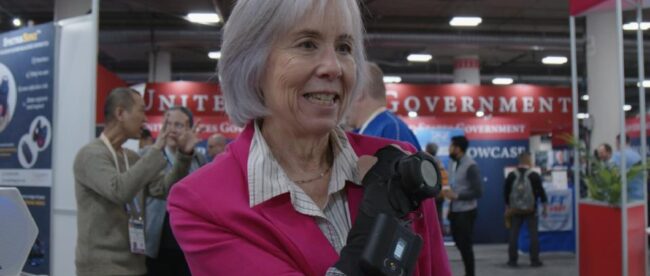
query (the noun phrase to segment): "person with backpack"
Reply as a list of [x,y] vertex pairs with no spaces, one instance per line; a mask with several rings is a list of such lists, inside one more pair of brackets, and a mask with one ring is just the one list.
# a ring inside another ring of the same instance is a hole
[[505,215],[506,219],[506,226],[510,228],[509,241],[509,257],[507,265],[511,267],[517,267],[518,245],[519,230],[523,222],[527,222],[530,240],[530,254],[531,266],[535,267],[539,267],[543,265],[539,258],[538,224],[537,207],[538,198],[542,203],[543,207],[542,216],[546,217],[547,211],[547,197],[542,184],[541,176],[536,172],[531,169],[532,162],[530,153],[524,152],[519,155],[519,164],[517,169],[508,174],[505,183],[504,194],[506,209]]

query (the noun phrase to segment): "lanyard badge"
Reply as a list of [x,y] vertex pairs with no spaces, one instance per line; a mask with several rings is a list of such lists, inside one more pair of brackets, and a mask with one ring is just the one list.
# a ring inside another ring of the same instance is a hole
[[[142,212],[136,196],[133,200],[133,202],[126,205],[126,209],[129,216],[128,226],[130,249],[132,253],[139,254],[145,254],[145,224],[143,218]],[[102,133],[99,137],[107,147],[111,153],[114,161],[117,172],[120,173],[119,164],[116,153],[107,137]],[[129,171],[130,167],[125,151],[122,152],[126,168]]]

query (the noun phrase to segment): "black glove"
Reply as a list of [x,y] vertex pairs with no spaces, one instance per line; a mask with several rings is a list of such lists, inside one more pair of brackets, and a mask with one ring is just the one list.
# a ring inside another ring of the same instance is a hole
[[367,172],[362,181],[364,188],[364,195],[355,221],[348,235],[346,245],[341,251],[340,257],[335,267],[347,275],[363,275],[359,262],[360,257],[365,247],[376,218],[380,212],[392,217],[401,218],[417,207],[412,204],[400,187],[400,176],[397,174],[396,167],[398,161],[408,155],[394,146],[387,146],[377,151],[375,155],[378,159],[377,163]]

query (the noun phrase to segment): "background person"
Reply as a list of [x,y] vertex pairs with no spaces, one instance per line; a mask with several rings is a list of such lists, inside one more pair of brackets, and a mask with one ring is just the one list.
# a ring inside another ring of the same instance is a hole
[[217,133],[210,136],[207,141],[207,153],[209,160],[213,160],[216,156],[224,151],[228,141],[227,140],[223,135]]
[[[189,172],[190,155],[181,153],[175,166],[167,173],[162,173],[167,164],[163,154],[163,149],[167,140],[167,130],[163,128],[157,141],[145,155],[141,157],[134,152],[120,146],[128,139],[139,139],[145,119],[145,104],[139,93],[129,88],[115,88],[108,96],[104,105],[104,112],[106,127],[98,138],[83,147],[77,154],[74,164],[75,190],[78,214],[77,219],[76,274],[80,276],[123,275],[144,275],[146,271],[144,251],[144,220],[146,216],[143,199],[148,196],[165,198],[171,186]],[[179,139],[181,144],[188,143],[190,135],[185,134]]]
[[417,150],[421,149],[416,137],[404,122],[386,108],[386,91],[383,79],[383,73],[377,64],[368,62],[366,64],[369,77],[361,92],[353,99],[348,118],[348,123],[358,130],[359,134],[381,137],[395,140],[407,142],[414,146]]
[[451,168],[451,179],[449,188],[442,190],[442,194],[451,201],[448,217],[450,224],[453,239],[461,254],[465,270],[465,275],[471,276],[475,275],[475,264],[473,248],[473,233],[477,212],[478,200],[482,194],[482,189],[480,173],[477,163],[465,153],[469,146],[469,142],[465,136],[455,136],[451,138],[451,144],[449,148],[449,155],[453,162]]
[[[147,267],[148,275],[155,276],[182,276],[191,274],[183,253],[172,232],[169,222],[169,216],[166,210],[167,200],[152,197],[146,197],[146,208],[147,214],[145,226],[146,232],[146,241]],[[198,121],[195,125],[192,112],[185,107],[175,106],[168,109],[165,113],[165,129],[168,131],[166,145],[163,152],[167,165],[165,171],[170,171],[181,155],[188,154],[192,156],[190,166],[190,173],[207,163],[205,156],[194,149],[199,140],[196,136]],[[191,140],[182,145],[178,139],[187,133],[191,133]]]
[[530,242],[530,258],[531,266],[538,267],[543,265],[539,257],[538,223],[537,204],[538,199],[543,205],[543,209],[542,214],[545,218],[547,214],[547,197],[542,184],[541,176],[536,172],[532,170],[532,162],[530,153],[523,152],[518,156],[519,162],[516,170],[508,174],[504,187],[504,195],[506,210],[506,217],[510,222],[510,226],[508,254],[508,260],[507,265],[513,267],[517,267],[518,251],[518,243],[520,227],[525,222],[527,223]]
[[[326,1],[239,0],[223,30],[222,58],[219,63],[219,72],[228,115],[234,123],[246,127],[236,140],[229,144],[227,150],[210,163],[185,179],[172,191],[169,201],[169,209],[173,229],[194,275],[319,275],[354,272],[359,269],[358,258],[369,235],[369,222],[380,210],[393,217],[399,215],[384,202],[389,195],[382,180],[366,182],[361,187],[363,171],[357,168],[357,160],[378,160],[379,167],[385,165],[388,159],[367,157],[393,142],[412,151],[411,145],[377,138],[344,133],[338,126],[355,93],[359,90],[365,74],[362,24],[357,0]],[[451,275],[432,201],[422,203],[421,218],[413,220],[413,228],[425,239],[415,275]],[[385,151],[395,153],[396,148],[388,147]]]

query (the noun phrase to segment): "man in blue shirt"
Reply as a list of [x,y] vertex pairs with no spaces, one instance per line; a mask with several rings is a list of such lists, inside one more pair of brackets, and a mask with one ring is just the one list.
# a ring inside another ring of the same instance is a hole
[[347,119],[347,123],[354,128],[361,134],[386,138],[411,143],[417,150],[422,150],[415,135],[401,119],[386,109],[386,91],[383,80],[383,73],[379,67],[374,63],[367,62],[366,66],[368,67],[368,78],[364,88],[358,96],[353,101]]
[[[616,143],[617,151],[612,155],[611,162],[619,168],[621,164],[622,158],[625,158],[626,169],[629,170],[631,167],[640,163],[642,159],[641,155],[634,149],[630,145],[630,137],[626,135],[625,147],[621,151],[621,146],[620,135],[617,135],[616,139]],[[627,179],[628,183],[627,192],[628,190],[628,201],[639,201],[643,199],[644,188],[643,183],[643,177],[639,174],[638,176],[632,179]]]

